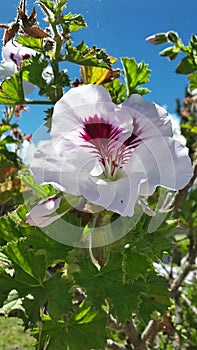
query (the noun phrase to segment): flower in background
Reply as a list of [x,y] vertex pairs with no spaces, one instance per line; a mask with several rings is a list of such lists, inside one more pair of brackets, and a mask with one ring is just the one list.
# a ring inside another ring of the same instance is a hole
[[51,138],[42,148],[38,148],[34,156],[30,167],[36,182],[41,183],[49,183],[61,191],[77,196],[81,195],[89,202],[124,216],[133,216],[135,204],[139,198],[149,196],[153,194],[157,186],[162,186],[175,190],[183,188],[189,181],[193,173],[190,159],[188,155],[188,149],[181,143],[173,138],[171,119],[165,109],[153,103],[146,102],[141,96],[134,94],[126,101],[118,106],[113,103],[109,94],[101,85],[86,85],[70,89],[55,105],[52,121]]
[[[2,47],[2,61],[0,64],[0,80],[2,80],[10,77],[13,75],[21,68],[23,60],[27,59],[35,55],[36,53],[35,51],[22,45],[17,43],[17,42],[12,43],[12,41],[8,41],[6,45]],[[26,95],[30,93],[34,90],[34,86],[31,82],[23,81],[23,83],[24,91]]]

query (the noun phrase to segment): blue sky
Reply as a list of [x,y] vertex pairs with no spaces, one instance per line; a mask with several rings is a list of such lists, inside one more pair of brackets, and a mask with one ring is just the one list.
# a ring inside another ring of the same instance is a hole
[[[169,61],[165,58],[159,56],[159,52],[166,46],[156,46],[148,44],[145,40],[146,37],[154,33],[172,30],[177,31],[186,45],[189,40],[192,33],[197,33],[196,23],[197,21],[197,0],[168,0],[162,1],[151,0],[147,1],[143,0],[139,1],[127,0],[70,0],[67,7],[68,12],[81,13],[84,17],[88,25],[88,29],[84,29],[72,35],[76,45],[83,39],[90,46],[94,45],[105,48],[108,53],[117,58],[125,56],[134,57],[139,62],[143,60],[147,63],[152,71],[150,82],[146,85],[152,92],[144,97],[148,100],[153,100],[159,104],[167,106],[170,113],[174,113],[176,106],[176,98],[183,97],[187,80],[185,76],[177,75],[175,71],[179,58],[172,62]],[[29,133],[36,130],[42,122],[44,115],[43,111],[47,107],[31,107],[29,113],[24,113],[20,121],[20,127],[24,132]],[[1,0],[0,5],[0,23],[8,23],[13,21],[16,14],[16,7],[19,1],[11,0]],[[73,79],[79,75],[77,66],[70,71],[70,64],[69,71]],[[38,20],[42,27],[44,23],[42,21],[43,14],[37,5]],[[27,0],[28,13],[30,13],[34,0]],[[0,33],[1,37],[3,36],[3,29]],[[120,66],[119,61],[117,66]]]

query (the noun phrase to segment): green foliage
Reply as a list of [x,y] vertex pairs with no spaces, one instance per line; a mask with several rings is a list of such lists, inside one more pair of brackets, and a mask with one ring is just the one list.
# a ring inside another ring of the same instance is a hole
[[42,39],[38,38],[31,37],[25,36],[20,36],[17,38],[17,42],[26,47],[28,47],[38,52],[43,53],[43,43]]
[[144,94],[149,92],[149,90],[144,88],[139,88],[139,86],[144,84],[148,82],[151,71],[147,68],[148,64],[143,63],[145,62],[139,62],[141,63],[137,64],[134,58],[122,57],[121,60],[123,67],[127,91],[127,97],[128,97],[133,93]]
[[91,350],[92,349],[101,349],[105,347],[107,337],[106,332],[106,315],[102,312],[97,313],[96,311],[89,306],[83,303],[78,309],[76,313],[67,319],[65,322],[61,321],[55,323],[48,317],[43,317],[43,326],[41,334],[39,334],[39,330],[35,328],[34,332],[37,333],[37,337],[40,342],[41,348],[44,348],[44,345],[48,343],[48,350],[58,349],[63,350],[68,347],[70,350],[83,349]]
[[[187,274],[194,269],[196,255],[196,240],[197,212],[196,201],[197,191],[194,187],[185,193],[173,216],[171,212],[157,213],[155,217],[148,217],[145,213],[137,223],[132,217],[133,228],[123,237],[109,246],[79,249],[66,245],[68,237],[72,237],[72,242],[85,239],[85,232],[91,228],[92,215],[74,209],[79,198],[66,194],[60,193],[50,185],[37,185],[16,153],[9,150],[9,145],[21,146],[23,141],[15,136],[18,131],[14,131],[18,126],[12,123],[16,105],[25,103],[22,81],[27,81],[38,87],[40,95],[49,99],[28,102],[52,104],[46,112],[46,123],[49,129],[52,117],[54,103],[63,95],[65,87],[70,87],[69,75],[63,69],[63,64],[70,62],[81,66],[82,81],[76,80],[73,86],[81,83],[102,84],[110,93],[114,103],[120,104],[135,92],[142,95],[150,91],[142,86],[149,81],[151,71],[144,62],[137,63],[134,58],[125,57],[121,58],[125,83],[118,79],[120,70],[111,67],[117,61],[103,50],[95,47],[89,48],[83,41],[76,47],[70,39],[70,34],[87,26],[81,14],[64,13],[68,0],[38,0],[39,4],[45,13],[49,28],[45,31],[50,35],[44,39],[18,35],[17,42],[36,51],[37,55],[23,61],[21,67],[15,75],[2,83],[0,94],[0,103],[14,106],[7,109],[0,127],[0,245],[0,313],[7,316],[17,315],[23,319],[25,327],[31,329],[38,343],[37,349],[101,350],[107,348],[107,339],[117,342],[110,347],[134,348],[135,341],[144,341],[148,347],[156,347],[155,337],[161,349],[173,349],[175,338],[183,349],[194,349],[196,345],[196,280],[194,275],[193,286],[187,282]],[[181,51],[185,56],[177,66],[177,73],[188,75],[191,90],[197,87],[196,68],[197,37],[193,35],[188,46],[184,46],[177,33],[172,31],[165,33],[160,33],[149,39],[154,44],[170,42],[172,46],[163,50],[160,54],[174,60]],[[19,205],[24,198],[28,208],[32,208],[35,203],[59,195],[62,203],[55,213],[64,214],[63,218],[41,231],[38,227],[29,226],[26,222],[27,209],[25,205]],[[189,100],[188,114],[183,121],[182,128],[187,136],[190,153],[194,159],[196,151],[195,101],[190,95]],[[114,223],[118,217],[120,223],[114,226],[114,233],[118,233],[127,226],[127,218],[120,219],[119,215],[110,213],[107,222]],[[171,292],[175,279],[173,275],[182,276],[184,267],[183,257],[189,265],[185,279]],[[157,208],[158,190],[150,199],[151,208]],[[133,322],[135,337],[128,333],[127,322]],[[46,79],[43,73],[48,66],[52,69],[50,79]],[[181,304],[182,323],[178,324],[176,316]],[[152,263],[156,262],[160,265],[160,275]],[[81,229],[81,237],[77,236],[76,227]],[[95,241],[101,240],[100,236],[94,236]],[[70,223],[69,230],[64,222]],[[151,329],[152,324],[160,327]],[[165,323],[166,317],[171,325]]]
[[118,80],[116,79],[108,83],[105,83],[104,86],[110,93],[111,97],[113,102],[119,104],[123,102],[126,98],[126,86]]
[[66,45],[66,52],[64,56],[63,57],[64,60],[77,64],[82,65],[92,66],[110,69],[111,68],[110,59],[110,58],[103,49],[97,49],[96,47],[88,48],[88,47],[83,40],[80,44],[75,47],[72,46],[72,42],[73,41],[69,40]]
[[21,75],[20,73],[16,73],[15,75],[8,79],[4,80],[2,84],[1,83],[0,96],[0,104],[17,105],[15,104],[21,105],[19,104],[24,104],[24,95],[22,82]]
[[35,55],[37,56],[33,56],[27,60],[24,60],[23,65],[23,71],[22,69],[23,75],[23,79],[30,82],[35,85],[39,87],[41,89],[45,89],[47,88],[47,84],[43,77],[42,78],[42,74],[44,70],[47,66],[47,62],[40,58],[40,55]]
[[87,25],[84,19],[81,14],[75,14],[69,13],[67,14],[62,16],[62,19],[61,24],[63,29],[63,33],[67,34],[70,33],[74,32],[87,27]]

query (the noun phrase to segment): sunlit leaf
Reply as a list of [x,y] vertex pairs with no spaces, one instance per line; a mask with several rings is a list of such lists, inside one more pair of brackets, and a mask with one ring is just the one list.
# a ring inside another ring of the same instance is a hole
[[177,73],[182,74],[189,74],[195,72],[197,69],[197,63],[194,62],[193,58],[188,56],[189,57],[184,57],[178,65],[176,71]]
[[82,43],[75,47],[71,46],[73,42],[69,41],[68,40],[66,47],[66,52],[64,56],[64,60],[78,64],[83,66],[83,65],[100,67],[104,68],[111,69],[110,57],[108,56],[104,50],[105,49],[99,49],[95,47],[89,48],[88,47],[84,42],[84,40]]
[[126,86],[121,82],[117,79],[114,80],[108,83],[105,83],[104,86],[109,92],[111,96],[113,102],[117,104],[122,103],[127,97],[126,90]]
[[42,78],[42,74],[44,70],[47,66],[47,62],[46,61],[41,59],[39,55],[35,55],[37,56],[32,56],[32,57],[26,60],[24,60],[23,65],[22,71],[23,73],[23,79],[39,87],[40,89],[47,88],[47,84],[43,77]]
[[0,310],[0,314],[4,314],[5,316],[9,316],[10,313],[17,310],[17,313],[20,309],[24,314],[25,310],[22,303],[22,298],[20,298],[17,291],[16,290],[12,290],[9,294],[8,297],[4,303],[4,304]]
[[[120,76],[120,73],[119,69],[114,69],[116,70],[111,69],[107,69],[98,67],[88,66],[82,66],[81,69],[82,79],[84,84],[102,84],[113,80]],[[113,64],[117,61],[115,58],[111,57],[110,58],[110,63]]]
[[31,36],[19,36],[16,41],[26,47],[33,49],[38,52],[43,53],[43,40],[39,38],[35,38]]
[[171,60],[175,59],[179,52],[180,52],[180,48],[178,47],[176,47],[172,46],[174,47],[169,47],[160,52],[160,56],[167,57]]
[[24,95],[22,82],[21,75],[18,73],[17,73],[10,78],[5,80],[4,80],[0,87],[0,104],[6,104],[11,105],[16,104],[20,105],[24,104]]
[[143,61],[138,64],[135,60],[134,58],[122,57],[121,60],[123,67],[125,79],[127,90],[127,96],[129,96],[133,93],[138,92],[138,87],[148,82],[150,75],[151,71],[148,68],[148,64],[145,64]]
[[[24,271],[26,275],[27,275],[31,276],[34,280],[40,283],[44,278],[45,274],[45,256],[40,254],[33,254],[32,255],[31,250],[27,250],[24,238],[23,238],[16,242],[11,242],[6,245],[3,249],[5,254],[12,260],[13,264],[19,266],[21,271],[18,270],[18,273],[16,277],[18,281],[23,281],[23,279],[19,276],[21,275],[25,275],[20,272]],[[25,284],[25,279],[24,282]]]
[[197,88],[197,71],[196,73],[190,74],[188,77],[188,78],[190,82],[189,88],[191,92],[192,91]]
[[75,14],[69,13],[67,14],[62,16],[62,20],[61,23],[63,30],[64,33],[70,33],[87,27],[87,25],[84,19],[81,14]]

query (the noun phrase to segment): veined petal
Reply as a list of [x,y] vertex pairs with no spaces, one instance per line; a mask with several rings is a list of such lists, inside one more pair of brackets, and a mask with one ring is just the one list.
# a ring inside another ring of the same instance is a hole
[[52,184],[56,188],[62,191],[75,195],[79,196],[81,194],[79,190],[79,184],[87,179],[91,171],[94,167],[96,161],[83,150],[73,150],[73,152],[65,150],[64,158],[58,151],[58,147],[55,147],[54,143],[48,141],[38,149],[35,153],[32,161],[30,165],[30,169],[34,177],[36,182],[41,184],[48,183]]
[[122,105],[118,106],[113,103],[109,94],[101,85],[84,85],[79,87],[70,89],[56,104],[54,108],[52,128],[51,129],[51,134],[52,138],[57,138],[64,135],[65,140],[69,140],[75,144],[81,144],[80,132],[83,124],[90,117],[97,116],[97,121],[95,124],[101,123],[104,121],[115,125],[123,130],[122,138],[126,139],[133,129],[133,123],[131,111],[126,108]]
[[133,111],[134,127],[134,134],[138,136],[139,135],[141,139],[144,139],[155,136],[171,136],[171,138],[173,134],[172,129],[171,119],[166,110],[162,107],[152,102],[152,103],[146,101],[139,95],[133,94],[130,98],[123,103],[123,105],[128,107]]
[[25,47],[22,45],[15,42],[15,44],[14,45],[10,39],[2,49],[2,56],[3,60],[9,62],[9,61],[15,63],[17,67],[23,60],[28,58],[36,54],[36,51],[32,49]]
[[193,172],[190,159],[188,156],[188,149],[183,144],[168,137],[154,137],[143,142],[137,147],[133,153],[129,163],[124,167],[129,172],[138,171],[143,173],[143,182],[140,186],[139,196],[147,196],[153,194],[157,186],[161,185],[170,189],[177,190],[183,188],[189,181],[192,176]]

